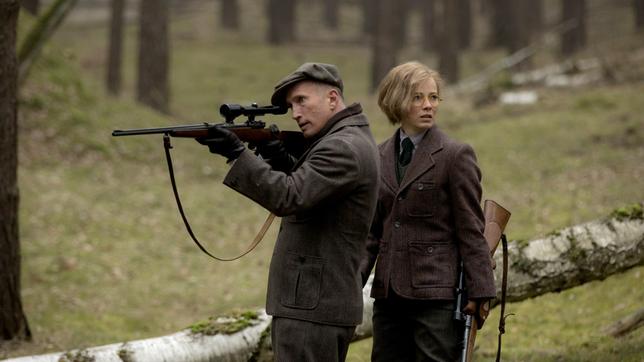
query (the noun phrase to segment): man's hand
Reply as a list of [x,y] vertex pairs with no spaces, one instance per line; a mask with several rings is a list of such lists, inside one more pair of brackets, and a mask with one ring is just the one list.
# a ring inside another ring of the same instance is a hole
[[236,134],[229,130],[219,127],[214,127],[209,130],[209,134],[207,137],[203,137],[195,139],[201,144],[208,146],[210,152],[212,153],[219,154],[227,158],[228,162],[235,160],[244,151],[245,147],[242,141],[238,138]]
[[269,140],[271,141],[262,142],[254,145],[256,150],[255,153],[261,156],[265,161],[271,165],[274,170],[285,172],[290,172],[296,160],[288,153],[282,141],[280,140]]
[[481,329],[483,325],[489,314],[490,308],[490,300],[468,300],[468,304],[464,307],[463,311],[465,314],[472,315],[476,318],[478,329]]

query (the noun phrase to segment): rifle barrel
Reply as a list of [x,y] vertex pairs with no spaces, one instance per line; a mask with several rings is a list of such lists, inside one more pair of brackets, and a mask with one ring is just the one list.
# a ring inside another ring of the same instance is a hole
[[112,136],[128,136],[135,135],[158,134],[170,134],[176,131],[193,131],[206,130],[215,124],[202,123],[198,124],[175,126],[168,127],[146,128],[135,129],[119,130],[115,130],[112,132]]

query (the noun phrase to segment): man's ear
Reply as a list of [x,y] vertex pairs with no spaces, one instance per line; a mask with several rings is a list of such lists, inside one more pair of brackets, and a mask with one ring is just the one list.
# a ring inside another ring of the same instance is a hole
[[327,93],[327,96],[331,110],[335,110],[338,104],[339,97],[340,97],[338,92],[335,88],[331,88]]

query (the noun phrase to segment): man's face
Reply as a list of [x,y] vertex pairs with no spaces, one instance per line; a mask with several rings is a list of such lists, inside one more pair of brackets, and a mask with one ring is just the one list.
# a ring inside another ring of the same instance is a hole
[[436,82],[432,77],[420,83],[413,94],[409,111],[401,121],[401,126],[407,135],[414,135],[420,133],[433,126],[436,121],[436,115],[438,108],[440,99],[437,88]]
[[297,123],[305,138],[309,138],[315,136],[326,124],[329,119],[333,116],[334,98],[332,95],[332,89],[323,85],[309,81],[300,81],[290,88],[286,96],[286,101],[292,112],[292,117]]

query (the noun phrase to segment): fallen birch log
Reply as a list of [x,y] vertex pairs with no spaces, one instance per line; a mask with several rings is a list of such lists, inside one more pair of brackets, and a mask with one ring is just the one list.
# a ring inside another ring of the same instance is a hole
[[153,338],[113,344],[77,350],[40,355],[22,357],[4,360],[14,362],[69,362],[82,361],[105,362],[150,362],[161,361],[174,362],[178,361],[189,362],[223,361],[228,362],[244,362],[258,356],[263,352],[259,350],[264,344],[262,343],[270,324],[271,317],[262,309],[255,313],[251,312],[254,318],[248,318],[240,324],[240,319],[234,317],[215,320],[225,328],[242,325],[247,326],[231,334],[220,333],[210,336],[205,326],[206,334],[188,329],[170,335]]
[[[515,302],[545,294],[571,288],[591,281],[604,279],[611,275],[622,272],[636,266],[644,264],[644,220],[642,214],[642,203],[623,210],[623,214],[619,214],[619,209],[611,217],[559,230],[542,239],[535,240],[525,243],[512,243],[509,247],[509,259],[507,301]],[[497,265],[501,265],[501,253],[496,252],[495,258]],[[495,272],[497,281],[500,281],[501,271],[499,267]],[[499,289],[496,296],[500,296]]]

